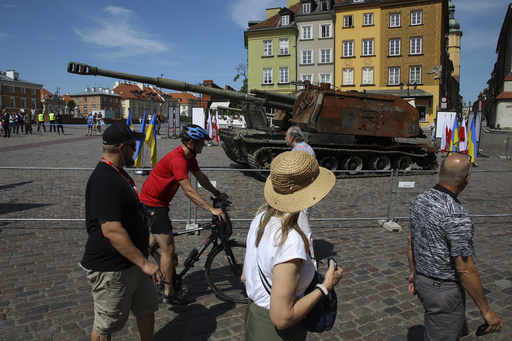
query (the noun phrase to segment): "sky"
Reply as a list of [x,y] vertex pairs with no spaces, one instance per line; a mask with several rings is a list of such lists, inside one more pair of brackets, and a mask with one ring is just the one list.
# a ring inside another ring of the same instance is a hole
[[[67,63],[71,61],[84,63],[104,69],[153,77],[162,77],[198,84],[210,79],[221,87],[229,85],[238,90],[243,85],[241,80],[234,82],[237,65],[247,62],[247,51],[244,45],[244,34],[248,21],[266,19],[266,8],[286,7],[286,0],[216,0],[176,1],[90,0],[85,1],[67,0],[0,0],[0,71],[15,70],[21,79],[43,85],[47,91],[73,94],[84,91],[85,87],[103,87],[112,89],[116,79],[112,78],[76,75],[67,72]],[[460,23],[463,34],[461,45],[461,94],[465,101],[473,102],[484,88],[496,61],[496,44],[510,0],[452,0],[456,7],[455,17]]]

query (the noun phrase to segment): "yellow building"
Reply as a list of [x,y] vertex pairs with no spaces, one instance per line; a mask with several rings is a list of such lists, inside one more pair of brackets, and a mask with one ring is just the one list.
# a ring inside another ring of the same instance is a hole
[[[338,0],[335,7],[336,13],[335,79],[337,87],[347,90],[375,92],[400,96],[407,99],[410,103],[418,108],[421,123],[424,127],[434,120],[437,111],[441,106],[441,97],[453,98],[451,70],[454,66],[448,58],[446,43],[446,37],[448,30],[448,15],[447,0],[380,0]],[[458,103],[448,103],[448,109],[455,108]],[[456,90],[458,97],[458,86]]]

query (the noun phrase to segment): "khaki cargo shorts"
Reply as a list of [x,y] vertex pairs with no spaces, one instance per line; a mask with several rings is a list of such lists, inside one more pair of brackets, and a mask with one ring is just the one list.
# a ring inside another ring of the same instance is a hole
[[92,286],[92,294],[94,302],[94,311],[95,317],[93,327],[95,331],[102,335],[114,333],[122,329],[127,321],[130,311],[132,311],[135,317],[147,314],[152,313],[158,310],[158,297],[154,285],[148,275],[144,274],[140,268],[136,266],[120,271],[108,272],[92,271],[79,265],[85,270],[87,279],[89,280]]

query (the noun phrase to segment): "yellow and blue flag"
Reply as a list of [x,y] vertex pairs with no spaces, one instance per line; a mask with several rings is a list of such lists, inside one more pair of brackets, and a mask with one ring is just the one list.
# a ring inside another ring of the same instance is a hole
[[150,158],[151,164],[154,168],[157,162],[157,152],[156,135],[156,131],[155,127],[156,121],[156,111],[155,111],[152,117],[150,124],[146,133],[145,143],[151,148],[151,156]]
[[454,122],[452,132],[449,148],[449,151],[457,151],[457,147],[459,140],[458,131],[458,127],[457,116],[454,117]]
[[467,141],[468,139],[468,153],[471,157],[471,162],[475,162],[475,157],[476,159],[478,151],[477,148],[476,137],[475,124],[475,120],[473,116],[469,129],[468,136]]
[[132,129],[133,129],[133,121],[132,123],[131,113],[130,109],[128,109],[129,111],[126,123],[126,125]]
[[[136,144],[136,150],[134,156],[135,160],[135,164],[137,168],[141,168],[142,160],[142,155],[143,141],[137,141]],[[143,133],[145,132],[146,115],[146,111],[145,109],[143,120],[141,126],[140,132]]]

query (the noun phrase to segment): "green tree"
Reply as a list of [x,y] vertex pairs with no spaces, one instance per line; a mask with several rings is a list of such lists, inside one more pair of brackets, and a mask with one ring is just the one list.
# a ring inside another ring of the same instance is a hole
[[67,106],[70,110],[74,110],[74,109],[76,106],[76,104],[74,100],[72,99],[67,102]]
[[248,68],[247,64],[243,63],[240,63],[235,69],[237,73],[233,80],[235,82],[240,78],[242,78],[242,86],[239,91],[241,92],[248,93],[248,82],[247,84],[248,78]]

